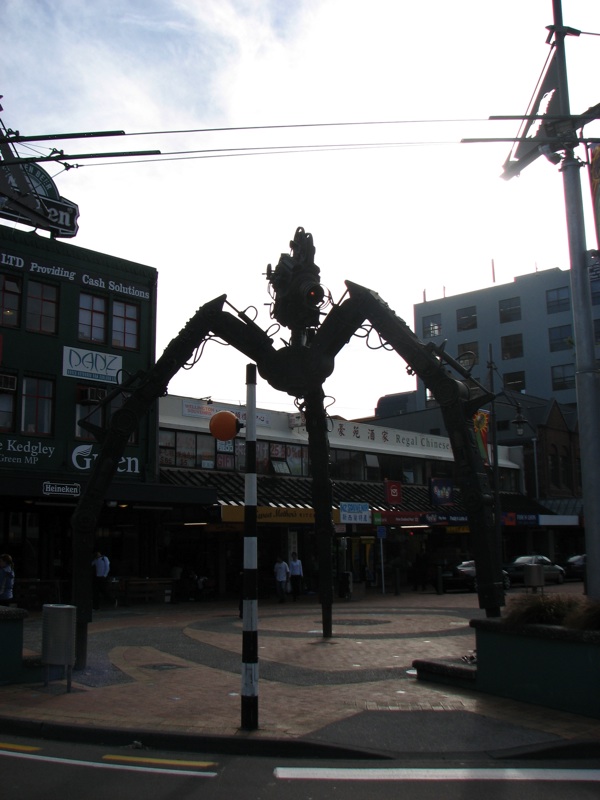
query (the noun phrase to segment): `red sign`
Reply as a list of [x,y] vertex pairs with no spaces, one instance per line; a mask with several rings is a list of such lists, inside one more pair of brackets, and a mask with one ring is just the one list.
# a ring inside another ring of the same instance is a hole
[[385,480],[384,483],[386,502],[390,504],[400,504],[402,501],[402,485],[400,481]]

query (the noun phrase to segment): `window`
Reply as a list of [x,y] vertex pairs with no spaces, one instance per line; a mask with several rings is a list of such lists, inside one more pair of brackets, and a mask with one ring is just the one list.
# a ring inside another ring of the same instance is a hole
[[436,337],[441,335],[441,314],[436,314],[423,317],[422,326],[423,324],[422,334],[424,339]]
[[575,369],[573,364],[564,364],[551,367],[552,389],[557,390],[573,389],[575,386]]
[[560,487],[560,467],[558,450],[555,444],[550,445],[549,460],[549,468],[550,482],[555,487]]
[[476,306],[470,306],[462,309],[458,309],[456,313],[457,319],[457,331],[462,331],[476,329],[477,327],[477,315]]
[[20,323],[20,308],[21,286],[20,280],[4,275],[0,275],[0,326],[7,327],[18,327]]
[[500,323],[504,323],[521,320],[521,309],[520,296],[499,301],[499,319]]
[[9,432],[14,431],[15,415],[15,392],[4,390],[0,387],[0,431],[5,432]]
[[92,424],[104,429],[105,425],[105,407],[100,405],[95,401],[93,402],[88,398],[98,391],[95,387],[82,386],[78,386],[76,390],[77,392],[77,399],[75,407],[75,434],[76,438],[88,441],[97,441],[97,437],[90,431],[80,425],[80,421],[84,421]]
[[159,429],[159,464],[162,466],[175,466],[176,438],[176,432],[172,430]]
[[30,377],[24,377],[23,386],[21,420],[21,433],[32,434],[52,434],[54,385],[52,380]]
[[58,309],[58,291],[56,287],[35,281],[29,281],[27,288],[26,327],[28,331],[46,334],[55,334],[57,329]]
[[594,327],[594,341],[596,345],[600,344],[600,318],[596,318],[598,319],[594,319],[593,323]]
[[473,355],[471,366],[475,366],[479,364],[479,347],[478,342],[467,342],[458,345],[457,359],[461,364],[462,362],[460,357],[464,354],[468,353],[472,353]]
[[569,287],[566,286],[546,291],[546,297],[547,313],[551,314],[570,310],[570,298]]
[[526,390],[525,375],[524,371],[516,371],[518,372],[504,373],[504,387],[516,391],[522,391]]
[[79,319],[78,336],[80,340],[89,342],[106,343],[106,328],[107,308],[105,298],[83,293],[81,293],[79,304]]
[[519,358],[523,356],[523,345],[522,334],[515,334],[513,335],[501,337],[501,351],[503,360],[507,360],[515,358]]
[[572,330],[572,326],[569,324],[550,328],[549,331],[549,348],[551,352],[563,350],[568,350],[573,347]]
[[112,332],[112,336],[111,340],[113,346],[131,350],[137,349],[139,344],[139,308],[136,304],[131,304],[119,301],[115,301],[113,305]]
[[600,277],[592,277],[590,281],[591,299],[592,305],[600,305]]

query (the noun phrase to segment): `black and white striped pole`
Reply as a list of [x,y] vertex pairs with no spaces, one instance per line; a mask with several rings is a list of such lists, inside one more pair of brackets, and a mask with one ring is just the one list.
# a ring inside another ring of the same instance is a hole
[[[246,407],[245,482],[244,539],[241,611],[243,619],[242,630],[241,728],[247,731],[258,730],[258,641],[257,624],[258,620],[257,605],[258,586],[257,575],[257,490],[256,465],[256,365],[248,364],[246,370],[247,398]],[[242,425],[232,412],[222,411],[213,416],[210,423],[210,432],[216,439],[232,440]]]
[[247,388],[246,409],[245,503],[244,518],[244,562],[242,608],[243,617],[241,715],[241,728],[248,731],[258,729],[258,698],[259,676],[258,651],[258,624],[257,535],[257,486],[256,463],[256,383],[257,369],[255,364],[248,364],[246,368],[246,384]]

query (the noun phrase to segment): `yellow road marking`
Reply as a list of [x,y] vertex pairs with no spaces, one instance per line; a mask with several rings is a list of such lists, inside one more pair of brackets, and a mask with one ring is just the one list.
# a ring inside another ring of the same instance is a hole
[[120,762],[131,763],[154,764],[191,767],[207,767],[214,766],[216,762],[202,761],[195,761],[155,758],[128,756],[108,754],[103,756],[103,760],[111,760]]
[[34,746],[20,745],[9,743],[4,743],[0,742],[0,750],[6,750],[24,752],[36,752],[41,750],[42,748]]

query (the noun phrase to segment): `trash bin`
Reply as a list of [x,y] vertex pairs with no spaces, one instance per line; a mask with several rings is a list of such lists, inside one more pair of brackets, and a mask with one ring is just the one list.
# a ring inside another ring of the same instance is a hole
[[526,564],[524,567],[524,584],[526,588],[531,588],[536,589],[539,587],[543,587],[545,582],[544,570],[542,565],[534,564]]
[[42,608],[42,663],[46,668],[46,677],[45,684],[48,684],[51,665],[56,666],[62,666],[66,669],[67,677],[67,692],[71,687],[71,673],[75,660],[76,624],[76,606],[59,604],[45,604]]
[[341,572],[339,576],[338,594],[340,598],[345,598],[350,599],[352,594],[352,572],[346,571],[348,572]]

